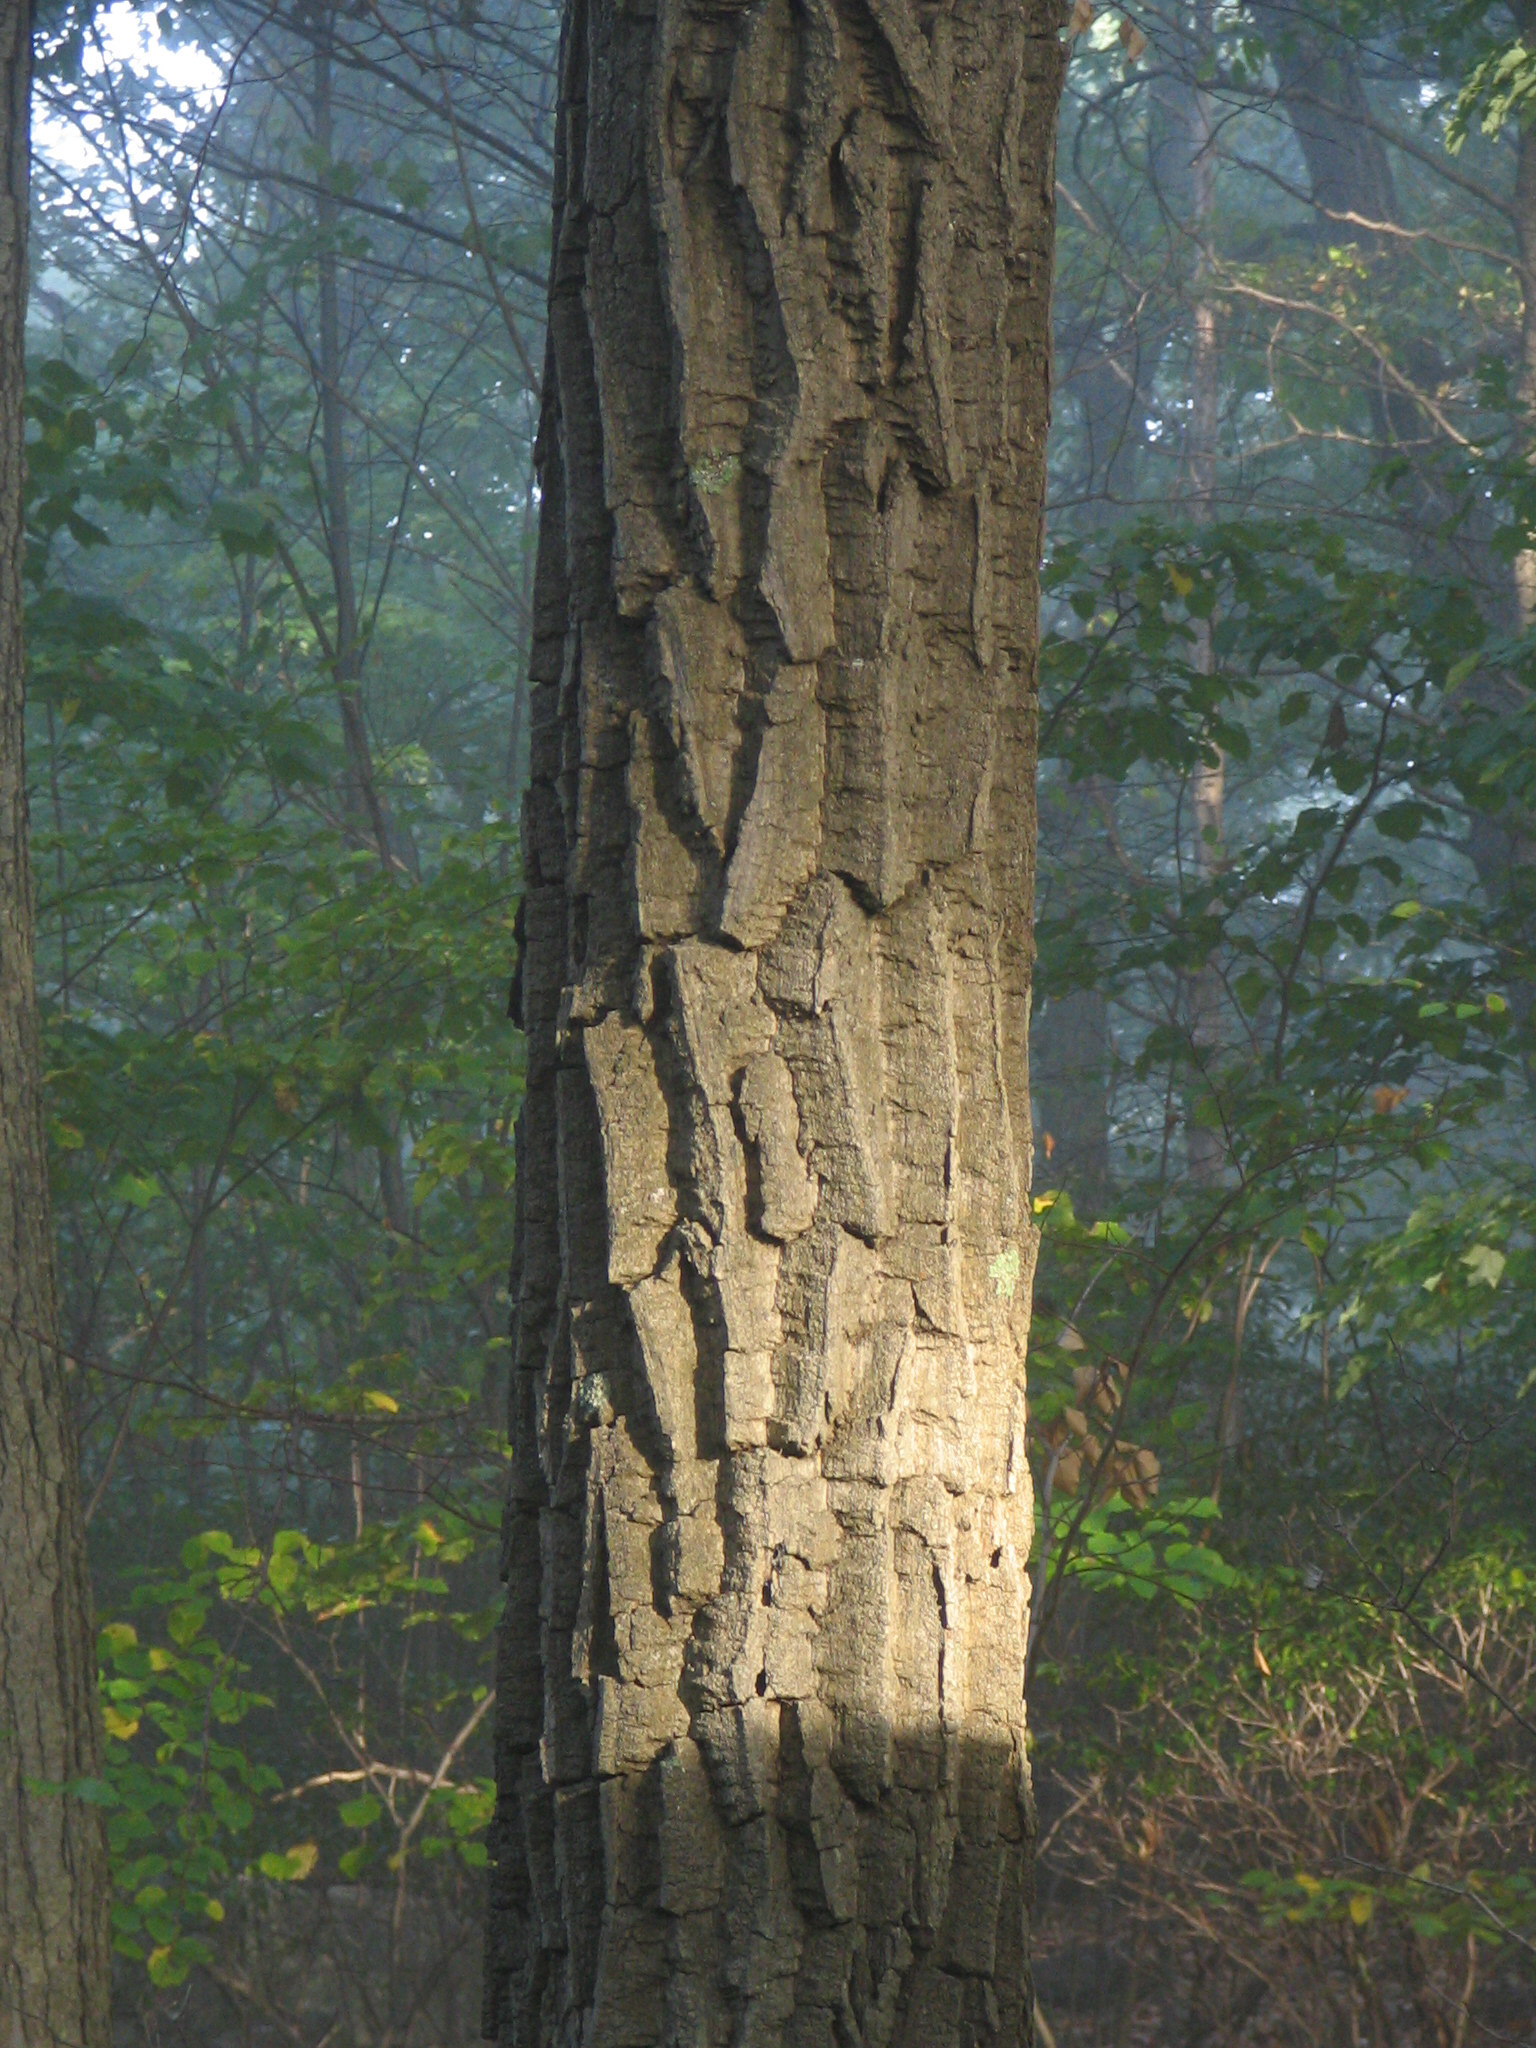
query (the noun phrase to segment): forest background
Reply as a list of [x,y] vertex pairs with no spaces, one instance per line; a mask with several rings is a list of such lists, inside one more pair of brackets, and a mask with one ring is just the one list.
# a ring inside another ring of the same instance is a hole
[[[1221,0],[1098,11],[1078,0],[1060,142],[1056,389],[1041,710],[1035,1204],[1044,1235],[1030,1375],[1038,1531],[1031,1704],[1041,1829],[1038,1982],[1044,2048],[1103,2042],[1421,2044],[1536,2041],[1536,1548],[1536,9],[1470,0]],[[36,89],[30,399],[30,768],[60,1273],[101,1631],[105,1807],[114,1858],[118,2038],[127,2043],[466,2044],[476,2038],[518,1037],[510,1022],[557,10],[548,0],[181,1],[45,8]]]

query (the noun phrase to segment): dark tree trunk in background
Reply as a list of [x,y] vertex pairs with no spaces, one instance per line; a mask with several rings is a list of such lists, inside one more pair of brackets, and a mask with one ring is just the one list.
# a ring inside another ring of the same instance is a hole
[[1258,5],[1251,0],[1251,11],[1274,63],[1280,99],[1305,161],[1312,202],[1325,217],[1317,223],[1320,237],[1348,241],[1352,226],[1358,236],[1398,220],[1397,194],[1386,144],[1374,124],[1359,65],[1356,43],[1336,25],[1336,10],[1323,0],[1264,0]]
[[1055,0],[573,1],[565,20],[525,837],[528,1090],[520,1126],[506,1619],[501,1638],[487,2032],[507,2045],[1027,2042],[1030,1818],[1022,1688],[1032,1499],[1024,1449],[1024,1357],[1032,1261],[1027,1072],[1038,560],[1048,397],[1053,132],[1062,65]]
[[[1530,960],[1536,915],[1536,820],[1522,807],[1491,816],[1476,813],[1467,846],[1491,905],[1505,922],[1512,960]],[[1515,389],[1519,414],[1519,452],[1526,462],[1536,464],[1536,133],[1522,123],[1518,134],[1514,199],[1514,223],[1524,298]],[[1530,1036],[1536,1013],[1536,983],[1529,974],[1511,973],[1509,983],[1510,1005],[1524,1040],[1527,1083],[1536,1090],[1536,1048]],[[1536,629],[1536,550],[1525,548],[1515,554],[1512,579],[1518,628],[1525,633]],[[1489,707],[1506,715],[1524,709],[1504,676],[1477,679],[1476,684]],[[1521,0],[1514,13],[1527,48],[1536,40],[1536,0]]]
[[33,968],[33,918],[23,751],[22,516],[24,350],[30,75],[30,7],[11,0],[0,8],[0,596],[0,2038],[7,2048],[104,2048],[109,2036],[108,1877],[99,1808],[40,1788],[94,1773],[99,1765],[94,1644],[71,1408],[57,1319]]
[[[1212,239],[1215,223],[1215,106],[1205,81],[1216,50],[1214,0],[1196,0],[1187,51],[1187,139],[1189,170],[1192,313],[1189,422],[1184,486],[1188,516],[1202,525],[1218,514],[1222,366],[1218,334],[1218,301],[1212,286]],[[1187,797],[1191,834],[1191,870],[1201,890],[1214,891],[1225,863],[1226,759],[1214,742],[1191,773]],[[1189,973],[1184,996],[1193,1065],[1202,1077],[1213,1073],[1223,1054],[1227,1022],[1221,961],[1214,955]],[[1211,1093],[1197,1080],[1186,1100],[1186,1140],[1190,1178],[1199,1185],[1217,1179],[1227,1160],[1225,1133],[1207,1119]],[[1215,644],[1209,619],[1195,622],[1194,666],[1205,676],[1215,674]]]
[[1081,988],[1051,999],[1045,1006],[1032,1034],[1034,1097],[1038,1115],[1036,1179],[1042,1186],[1067,1191],[1079,1217],[1096,1219],[1105,1213],[1110,1201],[1109,1062],[1112,1048],[1107,998],[1099,988]]

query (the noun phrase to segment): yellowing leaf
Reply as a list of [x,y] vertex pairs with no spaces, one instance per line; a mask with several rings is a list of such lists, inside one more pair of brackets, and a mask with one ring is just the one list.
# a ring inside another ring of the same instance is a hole
[[103,1708],[103,1722],[107,1733],[115,1739],[127,1742],[138,1730],[141,1721],[138,1716],[127,1716],[110,1704]]
[[365,1407],[382,1413],[395,1414],[399,1413],[399,1403],[395,1398],[382,1391],[370,1389],[365,1391],[363,1397]]
[[1350,1920],[1357,1926],[1364,1927],[1370,1920],[1374,1911],[1375,1899],[1373,1894],[1363,1892],[1352,1895],[1349,1901],[1348,1910]]
[[1175,565],[1168,565],[1168,576],[1170,584],[1179,597],[1187,597],[1194,588],[1194,579]]

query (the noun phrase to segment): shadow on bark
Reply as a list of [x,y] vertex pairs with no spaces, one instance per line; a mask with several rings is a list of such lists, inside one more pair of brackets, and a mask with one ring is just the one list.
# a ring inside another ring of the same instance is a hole
[[1028,1966],[1032,1809],[1023,1762],[1014,1744],[929,1726],[898,1732],[885,1723],[829,1715],[809,1701],[752,1701],[716,1717],[723,1726],[670,1742],[648,1767],[614,1777],[545,1785],[535,1753],[527,1754],[498,1821],[486,1983],[486,2034],[509,2048],[579,2039],[591,2048],[718,2040],[911,2048],[1028,2041],[1033,2000]]

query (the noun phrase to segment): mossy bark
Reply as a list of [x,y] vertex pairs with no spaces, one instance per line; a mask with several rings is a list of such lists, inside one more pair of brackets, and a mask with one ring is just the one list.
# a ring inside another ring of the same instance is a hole
[[520,1004],[529,1079],[519,1130],[506,1618],[501,1634],[487,2034],[510,2044],[1021,2043],[1029,2038],[1028,1907],[1031,1826],[1022,1688],[1032,1501],[1024,1447],[1024,1360],[1032,1259],[1027,1081],[1038,561],[1048,404],[1053,132],[1063,59],[1055,0],[571,0],[563,39],[535,631]]

